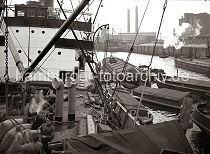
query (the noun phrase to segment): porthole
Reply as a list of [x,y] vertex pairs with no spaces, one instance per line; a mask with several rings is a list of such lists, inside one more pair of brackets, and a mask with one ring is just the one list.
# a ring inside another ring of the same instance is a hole
[[45,34],[45,31],[42,31],[42,34]]
[[19,33],[19,30],[16,30],[16,33]]
[[42,51],[38,50],[38,54],[42,53],[40,52]]
[[18,49],[18,53],[21,53],[23,51],[19,50]]
[[31,33],[34,33],[34,30],[31,30]]
[[61,55],[61,52],[59,50],[58,55]]

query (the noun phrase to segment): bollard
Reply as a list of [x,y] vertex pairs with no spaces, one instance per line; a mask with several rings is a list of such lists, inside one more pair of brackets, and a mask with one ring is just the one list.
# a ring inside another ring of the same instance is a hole
[[52,85],[55,90],[56,88],[56,93],[55,108],[55,121],[60,122],[62,122],[63,112],[63,101],[64,89],[64,85],[63,81],[59,81],[55,78],[52,82]]
[[77,84],[73,78],[67,77],[67,83],[69,91],[68,92],[68,100],[69,104],[68,113],[68,120],[71,121],[75,121],[75,110],[76,94],[76,88]]

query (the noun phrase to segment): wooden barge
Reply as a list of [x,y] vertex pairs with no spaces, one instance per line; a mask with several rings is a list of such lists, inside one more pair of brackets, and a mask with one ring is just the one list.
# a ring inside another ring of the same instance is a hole
[[[131,128],[135,125],[142,125],[151,124],[153,121],[153,117],[151,113],[149,113],[147,109],[141,103],[139,107],[139,101],[134,98],[129,92],[120,89],[116,89],[112,97],[114,101],[110,103],[112,104],[111,105],[115,115],[120,119],[120,122],[118,124],[114,124],[117,126],[122,129],[127,128]],[[109,89],[111,95],[113,91],[113,90]]]
[[141,96],[141,93],[144,91],[142,103],[147,106],[151,107],[152,108],[164,110],[171,111],[179,113],[182,106],[183,99],[190,96],[190,92],[185,92],[174,90],[169,89],[165,88],[157,89],[159,88],[153,88],[140,86],[140,87],[134,89],[133,91],[133,95],[138,97],[139,100]]
[[209,64],[205,63],[198,62],[188,59],[177,59],[177,58],[174,60],[175,64],[176,67],[191,71],[198,73],[204,74],[208,77],[210,77],[210,68]]
[[158,88],[167,88],[182,91],[187,92],[191,92],[191,94],[202,99],[205,99],[206,97],[206,93],[209,93],[210,91],[210,82],[206,81],[191,79],[183,80],[185,79],[174,77],[175,78],[169,77],[167,77],[167,79],[161,81],[158,79],[156,80]]
[[[122,85],[126,88],[133,88],[137,87],[141,85],[141,78],[145,78],[146,80],[146,76],[140,76],[142,75],[140,71],[137,67],[129,63],[126,63],[126,66],[124,60],[116,57],[108,57],[104,59],[103,60],[103,67],[104,71],[110,73],[111,75],[111,80],[108,81],[115,81],[120,80]],[[106,76],[105,77],[104,75],[105,79],[107,79]],[[123,73],[123,69],[124,67],[124,72]],[[125,69],[124,66],[124,64],[125,65]]]

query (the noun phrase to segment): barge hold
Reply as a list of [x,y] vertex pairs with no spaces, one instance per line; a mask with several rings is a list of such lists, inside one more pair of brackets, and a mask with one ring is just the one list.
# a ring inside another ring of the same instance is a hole
[[182,104],[184,99],[189,97],[190,96],[190,92],[185,92],[174,90],[169,89],[165,88],[157,89],[159,88],[153,88],[140,86],[140,87],[134,89],[133,91],[133,95],[138,97],[139,100],[141,95],[141,94],[144,90],[144,93],[142,103],[147,106],[157,109],[159,109],[176,112],[177,113],[179,113],[181,108],[182,108]]
[[[148,75],[148,66],[143,65],[141,66],[136,67],[136,66],[127,62],[122,59],[115,57],[108,57],[104,59],[103,60],[103,67],[104,71],[110,73],[111,77],[111,81],[110,79],[109,82],[116,82],[121,81],[121,85],[128,89],[132,89],[136,88],[141,85],[143,85],[143,81],[145,81]],[[150,76],[151,81],[155,81],[154,80],[157,74],[159,74],[163,73],[162,70],[158,69],[151,69],[150,72],[151,73]],[[147,81],[147,85],[149,85],[151,84],[149,80]],[[105,73],[104,77],[106,81],[107,80],[106,77],[106,73]],[[109,75],[108,77],[110,77]]]
[[135,125],[140,125],[138,124],[144,125],[151,124],[153,121],[153,117],[151,113],[146,109],[144,105],[140,104],[140,107],[139,105],[139,101],[134,98],[133,97],[130,93],[124,90],[120,89],[113,89],[115,90],[109,89],[110,94],[112,94],[114,90],[115,91],[112,97],[114,100],[111,104],[112,107],[115,115],[120,119],[120,122],[117,124],[115,124],[115,128],[117,125],[118,127],[123,129],[126,128],[130,128],[132,127],[128,124],[131,124],[133,120],[134,122],[136,118],[137,123]]
[[182,91],[186,92],[190,92],[193,96],[203,99],[207,98],[206,97],[206,93],[209,93],[210,91],[210,82],[201,80],[191,79],[186,79],[174,77],[169,77],[168,75],[167,79],[161,81],[158,79],[156,80],[158,88],[167,88]]
[[[126,88],[134,88],[139,86],[142,83],[141,80],[142,77],[143,79],[143,75],[141,78],[141,74],[139,73],[142,73],[137,67],[129,63],[126,63],[125,65],[125,61],[122,59],[115,57],[108,57],[104,59],[103,60],[103,67],[105,72],[109,72],[112,76],[112,81],[121,80],[121,77],[125,79],[120,83]],[[133,79],[127,80],[125,80],[129,78],[129,76],[134,78]],[[122,75],[122,73],[125,73],[125,76]],[[146,78],[146,76],[144,76],[145,80]],[[123,71],[125,72],[122,72]]]

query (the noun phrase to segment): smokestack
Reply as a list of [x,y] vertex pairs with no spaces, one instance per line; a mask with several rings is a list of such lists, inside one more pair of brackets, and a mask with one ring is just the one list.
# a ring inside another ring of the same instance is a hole
[[127,32],[130,33],[130,9],[128,9],[127,12]]
[[135,31],[137,34],[138,30],[138,6],[136,6],[135,9]]

